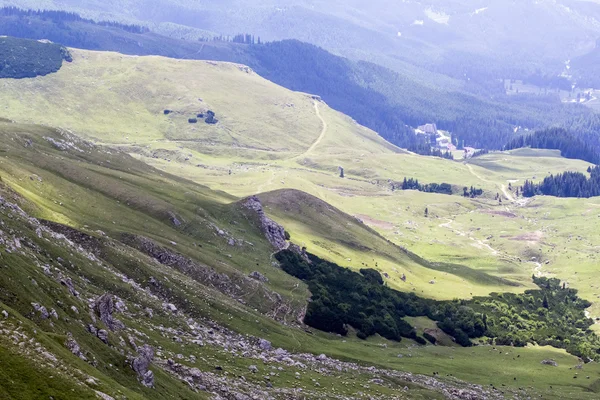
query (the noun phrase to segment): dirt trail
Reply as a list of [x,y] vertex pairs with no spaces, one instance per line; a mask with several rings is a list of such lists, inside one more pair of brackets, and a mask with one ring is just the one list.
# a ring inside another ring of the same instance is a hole
[[317,117],[319,118],[322,124],[322,128],[321,132],[319,136],[313,144],[303,153],[293,158],[293,159],[297,159],[305,156],[312,152],[320,143],[325,136],[327,132],[328,127],[326,122],[321,115],[319,108],[319,102],[315,100],[314,102],[314,106]]
[[469,234],[463,231],[454,228],[450,225],[455,221],[449,218],[445,218],[447,222],[440,224],[439,227],[445,228],[450,230],[456,234],[460,236],[467,237],[472,241],[476,243],[477,247],[481,248],[485,248],[489,250],[493,255],[497,255],[501,253],[492,247],[484,241],[473,237]]
[[[510,201],[514,203],[517,202],[517,201],[511,192],[507,190],[506,186],[502,184],[500,188],[505,197]],[[492,184],[497,185],[497,183],[484,178],[474,171],[474,170],[470,164],[466,164],[471,174],[475,176],[477,178],[487,183],[491,183]]]
[[[314,106],[317,117],[319,118],[322,124],[322,128],[319,136],[313,144],[304,152],[298,155],[291,158],[291,160],[296,160],[306,156],[314,150],[320,143],[325,136],[327,132],[328,126],[326,122],[322,116],[319,109],[319,102],[315,100],[314,102]],[[276,174],[271,168],[273,168],[273,164],[267,164],[266,166],[271,174],[271,176],[268,181],[265,182],[257,187],[256,194],[260,194],[269,186],[273,184]]]

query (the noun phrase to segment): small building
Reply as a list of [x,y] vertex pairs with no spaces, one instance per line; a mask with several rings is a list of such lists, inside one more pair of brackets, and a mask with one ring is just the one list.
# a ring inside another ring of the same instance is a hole
[[435,123],[427,123],[429,124],[422,125],[417,128],[419,130],[429,135],[437,135],[438,132],[437,127]]

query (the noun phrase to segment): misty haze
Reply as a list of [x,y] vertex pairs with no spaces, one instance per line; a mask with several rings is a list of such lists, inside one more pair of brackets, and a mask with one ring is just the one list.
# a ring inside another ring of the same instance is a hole
[[247,0],[0,0],[0,399],[100,399],[329,400],[446,399],[458,400],[551,399],[593,400],[600,397],[600,0]]

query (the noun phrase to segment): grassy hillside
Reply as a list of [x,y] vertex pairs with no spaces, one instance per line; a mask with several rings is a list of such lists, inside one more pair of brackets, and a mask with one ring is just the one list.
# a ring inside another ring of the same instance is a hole
[[[554,274],[580,290],[583,297],[594,301],[594,199],[586,201],[538,198],[528,203],[514,198],[508,183],[569,169],[584,171],[588,163],[560,158],[550,150],[522,150],[484,155],[468,164],[418,156],[394,148],[372,132],[306,94],[290,92],[237,65],[74,51],[74,62],[45,77],[18,81],[3,80],[1,117],[21,122],[0,124],[0,171],[3,195],[31,215],[70,226],[81,233],[50,225],[82,248],[55,241],[58,232],[41,230],[42,238],[17,214],[2,218],[19,237],[20,252],[12,236],[4,240],[8,267],[3,275],[2,307],[10,313],[5,328],[12,332],[18,321],[68,367],[52,386],[42,381],[49,367],[19,352],[18,343],[3,342],[0,347],[18,370],[1,387],[10,397],[27,396],[18,389],[29,375],[40,392],[57,398],[72,388],[83,398],[94,396],[93,389],[116,396],[119,390],[130,398],[204,397],[205,392],[191,393],[181,381],[191,375],[168,361],[200,369],[202,380],[191,380],[225,396],[224,386],[260,397],[294,398],[298,386],[307,398],[357,396],[360,391],[371,397],[443,398],[449,394],[438,387],[474,390],[479,397],[510,395],[523,392],[551,398],[594,398],[599,372],[595,364],[585,365],[573,380],[576,358],[551,348],[417,346],[413,341],[389,342],[377,337],[364,341],[311,331],[293,324],[309,295],[304,285],[272,265],[272,250],[253,218],[239,208],[239,197],[260,193],[266,212],[289,230],[292,240],[320,256],[357,270],[367,265],[390,275],[390,286],[427,297],[450,299],[532,288],[531,274]],[[130,311],[117,314],[128,329],[109,333],[109,347],[84,329],[93,320],[84,312],[77,314],[70,308],[88,309],[87,301],[76,299],[57,279],[60,273],[71,278],[82,299],[95,298],[108,291],[122,298]],[[400,181],[406,176],[426,182],[448,182],[460,190],[463,185],[483,187],[485,196],[475,199],[410,191],[391,191],[389,180]],[[143,389],[126,359],[136,354],[128,335],[139,345],[146,343],[161,349],[153,365],[157,389]],[[193,260],[193,270],[157,263],[131,235],[145,236],[163,249]],[[292,359],[310,366],[260,360],[259,336],[291,352]],[[239,285],[220,289],[194,270],[207,266]],[[383,368],[375,373],[354,365],[313,363],[305,352]],[[70,331],[88,358],[95,357],[99,366],[96,370],[63,347]],[[39,303],[71,321],[40,319],[30,303]],[[188,118],[213,109],[219,122],[189,124]],[[244,277],[257,270],[270,280],[257,286]],[[432,329],[432,322],[423,318],[416,323],[420,330]],[[180,312],[173,316],[161,303],[173,303]],[[543,359],[556,359],[558,368],[540,364]],[[274,390],[266,389],[264,376],[269,372]],[[60,128],[56,130],[21,123],[35,122]],[[50,265],[51,278],[37,265]],[[375,376],[384,376],[384,386],[373,382]],[[89,374],[100,382],[96,385],[86,382]],[[78,134],[93,140],[95,145],[76,138]],[[318,374],[319,368],[328,368],[330,375]],[[485,386],[474,387],[455,378]],[[155,310],[151,319],[143,309]],[[192,342],[200,336],[204,347]],[[498,191],[504,203],[494,199]],[[259,373],[248,372],[256,364]]]
[[[81,140],[72,135],[37,126],[6,123],[0,124],[0,174],[2,178],[3,268],[0,307],[9,313],[0,322],[6,335],[0,345],[6,379],[0,387],[8,398],[31,398],[29,390],[58,399],[95,397],[97,392],[131,398],[207,398],[207,391],[190,392],[189,385],[225,395],[237,392],[276,398],[298,398],[291,388],[303,388],[302,398],[337,398],[357,395],[358,390],[375,398],[402,396],[407,385],[410,399],[444,398],[448,390],[466,390],[478,396],[495,397],[493,390],[456,381],[456,377],[487,386],[491,384],[508,394],[518,394],[518,387],[527,386],[525,393],[541,393],[547,398],[595,398],[591,389],[600,373],[594,365],[587,365],[581,373],[592,377],[574,382],[570,370],[578,361],[573,357],[549,348],[497,348],[508,361],[502,365],[490,359],[491,346],[471,349],[432,346],[416,347],[410,341],[399,344],[375,338],[365,342],[352,337],[347,339],[281,324],[265,316],[265,299],[245,298],[247,306],[201,281],[196,275],[158,263],[123,241],[123,233],[143,235],[169,249],[235,278],[239,272],[260,271],[270,278],[266,286],[294,302],[303,303],[307,295],[303,286],[270,264],[271,249],[252,220],[239,210],[237,199],[153,169],[123,154]],[[263,196],[269,211],[277,215],[276,209],[294,210],[297,204],[307,207],[290,229],[294,238],[315,224],[311,209],[326,217],[322,231],[340,235],[341,226],[349,224],[351,234],[386,252],[393,246],[348,216],[307,195],[285,192]],[[108,330],[105,324],[87,314],[88,299],[96,299],[107,292],[119,297],[128,309],[114,314],[127,328],[108,333],[108,345],[86,331],[88,323]],[[151,369],[154,373],[155,389],[143,388],[129,362],[143,343],[157,348]],[[282,364],[256,345],[259,336],[292,352],[288,356],[308,366]],[[376,377],[384,376],[384,385],[373,384],[374,372],[360,367],[329,359],[322,365],[303,353],[321,354],[377,366]],[[38,303],[48,310],[55,309],[59,318],[44,319],[30,303]],[[69,335],[76,341],[88,363],[70,352],[66,345]],[[265,388],[262,374],[279,365],[284,369],[269,378],[275,389]],[[66,224],[78,231],[32,219],[26,214]],[[540,364],[542,359],[554,358],[560,367],[552,368]],[[232,247],[227,243],[228,237],[253,243]],[[179,309],[175,314],[163,308],[168,301]],[[247,367],[258,364],[259,373],[252,374]],[[413,373],[433,374],[440,373],[434,379]],[[77,294],[65,285],[69,277]],[[171,219],[174,213],[182,225],[176,226]],[[423,329],[429,326],[426,320],[418,322]],[[226,231],[224,238],[216,230]],[[244,382],[233,376],[245,376]],[[259,359],[268,356],[266,364]]]
[[[396,244],[407,248],[422,257],[442,264],[413,273],[412,286],[397,286],[439,298],[468,297],[498,291],[521,291],[532,285],[530,277],[537,266],[525,242],[516,247],[510,239],[524,233],[498,234],[511,226],[498,218],[504,214],[521,216],[521,203],[510,204],[509,183],[571,169],[584,171],[589,165],[578,161],[545,156],[534,158],[518,153],[496,153],[476,159],[479,166],[409,155],[386,143],[378,136],[306,94],[291,92],[265,80],[240,65],[165,59],[158,57],[130,57],[112,53],[99,53],[73,50],[74,61],[52,76],[24,81],[5,81],[0,98],[6,105],[1,116],[24,122],[40,121],[120,148],[162,170],[237,196],[244,196],[285,188],[294,188],[313,195],[360,219]],[[364,263],[373,264],[373,257],[359,254],[352,245],[309,237],[309,232],[298,229],[298,235],[314,253],[338,260],[353,260],[343,264],[358,269]],[[407,191],[391,191],[389,181],[402,181],[404,177],[415,178],[424,183],[450,183],[462,194],[462,186],[484,188],[484,198],[469,200],[459,195],[449,196]],[[200,121],[191,125],[187,119],[211,109],[220,121],[215,126]],[[399,268],[383,257],[378,263],[396,279],[413,268]],[[517,217],[515,229],[539,230]],[[574,282],[589,300],[592,294],[585,285]],[[282,222],[298,223],[288,217],[280,215]],[[495,200],[497,192],[504,198],[503,205]],[[345,178],[339,178],[339,166],[345,169]],[[456,222],[464,218],[469,222],[464,227]],[[576,271],[579,265],[568,265],[568,269]],[[368,248],[376,245],[363,243]]]

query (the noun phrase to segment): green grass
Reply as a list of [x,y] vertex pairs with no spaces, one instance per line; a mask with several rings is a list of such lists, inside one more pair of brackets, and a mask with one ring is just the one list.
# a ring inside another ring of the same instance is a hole
[[[133,158],[103,148],[58,152],[42,137],[59,135],[41,126],[0,123],[0,173],[3,181],[28,200],[22,206],[36,216],[66,224],[89,233],[100,230],[117,239],[123,231],[143,235],[224,273],[259,271],[270,278],[269,285],[299,308],[309,295],[304,286],[271,265],[270,248],[254,224],[234,205],[240,197],[262,192],[268,214],[287,227],[294,242],[327,259],[358,270],[364,264],[388,273],[392,287],[439,299],[466,298],[504,291],[519,292],[532,287],[531,273],[554,274],[579,290],[583,298],[593,301],[592,316],[600,315],[597,300],[600,290],[596,282],[599,205],[597,200],[537,198],[527,202],[494,201],[495,194],[526,179],[569,170],[585,171],[587,163],[557,157],[552,151],[525,150],[489,154],[471,161],[471,165],[405,153],[384,143],[377,135],[320,103],[317,107],[328,128],[317,145],[309,149],[321,135],[323,126],[309,97],[280,88],[233,65],[169,60],[74,51],[74,61],[53,75],[29,80],[2,82],[0,118],[55,126],[132,153]],[[532,388],[546,398],[595,398],[588,388],[599,378],[595,364],[584,367],[591,380],[572,377],[575,358],[549,348],[502,349],[512,356],[500,364],[488,346],[471,349],[434,346],[415,348],[407,341],[380,346],[381,340],[342,339],[322,333],[307,334],[300,329],[286,327],[199,284],[122,247],[107,255],[112,263],[141,281],[153,276],[169,277],[176,297],[194,299],[190,309],[198,315],[214,319],[237,331],[268,338],[277,346],[425,374],[436,372],[487,385]],[[481,187],[486,193],[478,199],[405,191],[390,192],[387,180],[401,180],[406,176],[429,182]],[[97,291],[108,288],[139,302],[129,287],[88,265],[85,270]],[[187,124],[188,114],[202,108],[214,109],[220,122],[217,126]],[[211,223],[255,245],[233,248],[210,227]],[[37,292],[26,275],[20,277],[14,293]],[[119,381],[122,387],[134,385],[134,377],[121,378],[106,372],[105,382]],[[558,369],[548,369],[539,363],[547,357],[559,360]],[[171,211],[185,224],[177,230],[168,219]],[[403,246],[432,264],[396,251]],[[29,313],[28,296],[24,296],[19,313]],[[181,387],[172,382],[165,392],[174,393]],[[347,178],[339,179],[338,166],[344,166]],[[161,113],[166,108],[182,112],[168,116]],[[228,360],[231,368],[241,368],[238,360]],[[297,189],[317,198],[294,192],[280,189]],[[407,284],[398,280],[403,272],[408,276]]]

